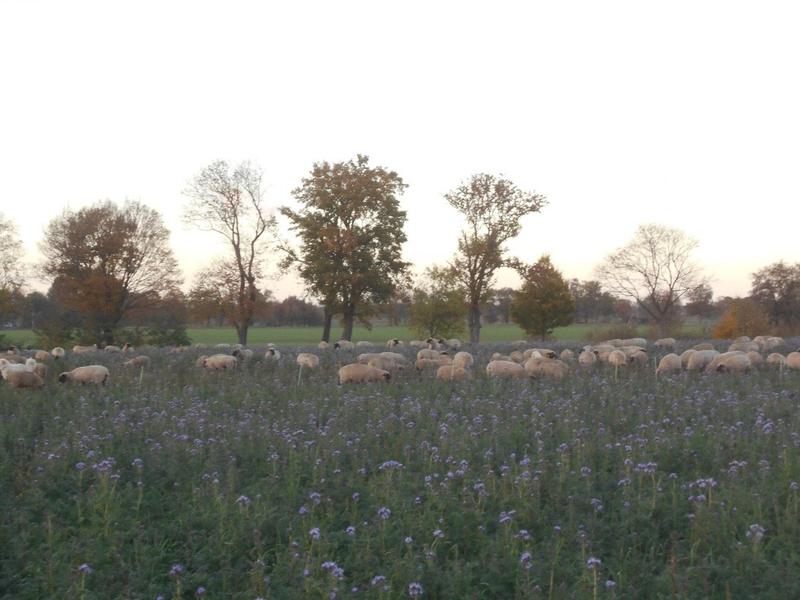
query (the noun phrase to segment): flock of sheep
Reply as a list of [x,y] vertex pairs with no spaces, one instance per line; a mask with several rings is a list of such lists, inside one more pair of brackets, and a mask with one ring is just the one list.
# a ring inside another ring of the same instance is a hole
[[[339,384],[388,381],[399,371],[431,371],[439,381],[472,380],[476,360],[472,353],[462,350],[461,340],[430,339],[404,343],[397,339],[388,340],[385,351],[357,352],[361,350],[377,350],[373,343],[342,340],[332,345],[320,341],[317,353],[299,352],[295,360],[299,367],[298,382],[303,371],[320,369],[320,354],[335,352]],[[616,379],[620,368],[645,367],[651,363],[645,338],[613,339],[576,350],[565,349],[559,353],[549,348],[527,348],[527,341],[514,342],[510,354],[493,353],[484,371],[489,379],[528,378],[562,380],[574,369],[589,369],[599,364],[612,365]],[[725,352],[718,352],[710,342],[700,343],[678,355],[674,351],[677,341],[672,338],[659,339],[653,345],[661,357],[656,368],[656,375],[676,374],[683,371],[724,372],[745,372],[764,365],[800,370],[800,350],[783,355],[775,351],[787,346],[784,339],[772,336],[759,336],[754,338],[742,337],[735,340]],[[47,361],[63,358],[67,352],[63,349],[20,351],[13,347],[0,357],[0,375],[10,386],[18,388],[42,388],[48,371]],[[197,357],[196,366],[209,371],[231,371],[256,357],[254,351],[240,345],[218,344],[214,348],[219,353]],[[105,365],[93,364],[62,372],[58,377],[59,382],[106,385],[111,374]],[[146,368],[152,359],[144,354],[134,355],[134,348],[126,346],[105,346],[102,352],[127,356],[122,366]],[[263,356],[265,362],[281,362],[281,351],[270,343]],[[89,355],[101,351],[95,346],[73,346],[73,355]],[[186,352],[189,347],[174,347],[169,352],[175,354]]]

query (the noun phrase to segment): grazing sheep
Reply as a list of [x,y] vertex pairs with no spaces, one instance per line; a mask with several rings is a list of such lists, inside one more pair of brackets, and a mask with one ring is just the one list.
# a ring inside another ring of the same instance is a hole
[[51,354],[44,350],[38,349],[34,351],[33,357],[36,361],[43,362],[51,358]]
[[234,356],[226,354],[215,354],[204,359],[202,366],[208,370],[235,370],[238,364],[238,359]]
[[323,340],[324,341],[320,341],[317,346],[318,348],[319,349],[324,350],[329,348],[329,343]]
[[103,349],[104,352],[111,353],[119,353],[123,350],[118,346],[114,345],[106,345]]
[[518,350],[515,350],[511,352],[509,356],[511,360],[518,363],[523,364],[526,360],[522,352]]
[[2,359],[8,363],[13,364],[19,364],[24,365],[28,359],[26,357],[21,355],[15,354],[5,354]]
[[140,355],[132,358],[122,363],[122,366],[127,367],[139,367],[150,366],[151,360],[149,356]]
[[720,354],[715,350],[699,350],[691,354],[688,360],[686,369],[689,371],[702,371],[712,362],[715,356]]
[[371,359],[381,355],[378,353],[362,353],[356,356],[356,362],[360,364],[367,364]]
[[405,365],[385,356],[377,355],[369,360],[367,364],[372,367],[393,373],[397,371],[401,371],[405,369]]
[[11,371],[3,374],[3,378],[7,381],[10,386],[14,388],[25,388],[38,389],[42,387],[44,383],[42,378],[35,372],[27,370],[21,370],[17,371]]
[[134,351],[134,348],[130,345],[131,344],[126,342],[122,347],[121,349],[122,353],[130,353]]
[[93,352],[97,350],[97,344],[93,344],[92,346],[84,346],[78,345],[74,346],[72,350],[74,354],[84,354]]
[[64,383],[68,381],[75,381],[84,384],[107,385],[110,374],[107,368],[101,365],[91,365],[76,368],[71,371],[61,373],[58,378],[59,383]]
[[634,338],[622,339],[619,346],[638,346],[643,348],[647,348],[647,339],[638,337]]
[[704,342],[702,343],[698,343],[691,348],[697,351],[702,351],[715,350],[715,349],[714,345],[708,342]]
[[751,341],[751,338],[747,336],[738,336],[734,341],[734,343],[746,343]]
[[204,367],[205,360],[209,356],[205,355],[201,355],[196,359],[195,364],[196,366],[201,368]]
[[181,354],[186,352],[189,348],[188,346],[174,346],[169,349],[169,354]]
[[281,357],[281,353],[275,347],[271,347],[266,350],[264,357],[266,361],[278,361]]
[[674,349],[676,342],[676,338],[662,338],[655,341],[654,346],[658,348],[670,349]]
[[420,371],[430,367],[434,367],[450,365],[452,364],[452,359],[447,355],[440,355],[439,357],[431,359],[424,358],[420,358],[416,360],[415,365],[416,370]]
[[48,369],[47,365],[38,362],[33,358],[29,358],[25,364],[26,370],[34,373],[44,380],[47,375]]
[[355,343],[355,346],[359,348],[370,348],[374,346],[373,342],[367,341],[359,341]]
[[54,347],[50,352],[52,356],[56,359],[62,358],[65,356],[66,352],[63,347]]
[[221,349],[231,349],[232,345],[228,343],[219,343],[214,345],[214,348]]
[[246,361],[252,359],[254,355],[253,350],[244,348],[238,348],[232,351],[232,356],[236,357],[242,361]]
[[739,373],[748,372],[752,366],[751,362],[746,353],[735,351],[718,355],[706,368],[706,372],[716,372],[720,373],[735,372]]
[[516,362],[503,360],[492,360],[487,364],[486,371],[488,377],[494,379],[525,378],[526,374],[523,366]]
[[691,348],[684,351],[680,356],[683,370],[684,369],[685,371],[688,367],[688,363],[690,358],[693,353],[697,352],[697,350]]
[[474,359],[471,353],[464,351],[458,351],[453,358],[453,365],[460,368],[465,369],[471,368],[474,363]]
[[445,340],[445,344],[450,350],[454,350],[459,351],[462,346],[461,340],[454,338]]
[[28,370],[25,364],[15,363],[11,362],[5,358],[0,358],[0,376],[5,379],[7,374],[13,372],[20,372]]
[[757,337],[753,340],[758,343],[762,352],[769,352],[785,345],[786,344],[785,340],[781,337],[775,336],[766,336],[760,340]]
[[786,366],[791,369],[800,370],[800,351],[790,352],[786,357]]
[[763,355],[759,352],[751,351],[746,353],[746,354],[750,361],[753,367],[759,367],[764,365],[765,361]]
[[390,349],[398,347],[403,345],[403,342],[396,338],[395,338],[388,340],[386,343],[386,347]]
[[527,345],[529,343],[525,340],[517,340],[513,342],[512,341],[511,345],[516,348],[521,348]]
[[302,352],[297,355],[296,361],[298,365],[305,368],[314,369],[318,368],[320,361],[318,356],[314,354],[310,353]]
[[572,350],[568,349],[563,349],[559,356],[560,360],[567,363],[575,361],[575,354]]
[[560,382],[568,373],[569,369],[568,365],[560,360],[541,357],[531,357],[524,363],[524,369],[528,376],[534,379],[545,378],[553,379]]
[[426,339],[426,344],[428,348],[435,350],[446,350],[446,348],[444,340],[440,338],[431,338]]
[[427,343],[423,341],[419,340],[412,340],[409,342],[409,346],[415,348],[427,348]]
[[640,349],[637,351],[627,354],[626,352],[629,364],[634,364],[642,366],[646,365],[648,361],[648,354],[644,349]]
[[629,361],[626,353],[621,350],[614,350],[608,354],[607,361],[608,363],[616,368],[627,365]]
[[393,360],[399,364],[407,364],[408,361],[404,355],[394,352],[385,351],[380,353],[378,355]]
[[341,339],[334,344],[334,349],[349,351],[353,351],[355,347],[354,343],[350,341]]
[[778,353],[772,353],[767,356],[766,361],[766,365],[776,365],[780,367],[784,366],[786,363],[786,358],[782,354]]
[[665,374],[678,373],[682,371],[683,365],[681,357],[674,353],[669,353],[661,358],[656,369],[656,374]]
[[436,379],[443,381],[464,381],[473,379],[472,373],[466,368],[454,365],[447,365],[439,367],[436,372]]
[[391,380],[391,374],[387,371],[366,365],[356,363],[343,366],[338,371],[338,379],[340,384],[351,383],[363,383],[377,381],[387,381]]
[[538,353],[541,356],[547,358],[555,359],[557,356],[555,351],[549,349],[539,348],[531,348],[523,351],[523,356],[526,361],[534,355],[534,353]]
[[442,355],[446,355],[448,353],[432,349],[422,349],[418,351],[417,356],[418,359],[435,359]]
[[511,357],[510,355],[500,354],[502,353],[496,352],[491,355],[490,361],[501,361],[514,362]]
[[578,357],[578,362],[581,367],[589,367],[594,366],[597,361],[597,357],[595,353],[590,350],[582,350]]

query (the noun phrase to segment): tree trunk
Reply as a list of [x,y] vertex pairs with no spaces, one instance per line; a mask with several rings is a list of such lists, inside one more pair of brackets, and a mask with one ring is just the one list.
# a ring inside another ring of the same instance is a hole
[[329,310],[327,304],[324,308],[324,324],[323,329],[322,340],[329,344],[330,338],[333,314]]
[[235,325],[236,330],[238,339],[238,342],[244,346],[246,346],[247,342],[248,328],[248,322],[242,322]]
[[470,343],[475,344],[479,342],[481,325],[480,319],[481,315],[480,310],[480,306],[476,304],[470,306],[469,315]]
[[355,311],[355,307],[352,303],[345,307],[343,315],[343,330],[342,339],[351,341],[353,333]]

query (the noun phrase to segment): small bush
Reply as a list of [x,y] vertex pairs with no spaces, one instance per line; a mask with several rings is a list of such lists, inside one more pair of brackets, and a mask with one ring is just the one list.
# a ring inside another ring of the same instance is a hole
[[737,299],[732,301],[730,306],[720,319],[713,332],[713,338],[718,339],[728,339],[743,336],[753,336],[768,334],[770,330],[769,320],[765,312],[753,301],[749,299]]
[[638,337],[637,326],[621,323],[605,327],[596,328],[586,333],[586,337],[587,341],[594,342],[603,341],[613,339],[622,339]]

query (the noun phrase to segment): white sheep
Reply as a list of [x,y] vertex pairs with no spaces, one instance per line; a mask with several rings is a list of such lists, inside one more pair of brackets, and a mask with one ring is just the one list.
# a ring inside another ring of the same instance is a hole
[[411,340],[408,345],[413,348],[427,348],[427,343],[423,341],[419,340]]
[[119,353],[123,350],[118,346],[114,345],[106,345],[103,349],[104,352],[111,353]]
[[512,361],[500,360],[491,360],[486,367],[486,372],[488,377],[494,379],[525,378],[526,376],[525,370],[521,364]]
[[299,366],[303,368],[315,369],[319,367],[320,361],[318,356],[314,354],[305,352],[302,352],[297,355],[296,361]]
[[718,355],[706,368],[706,372],[717,372],[719,373],[734,372],[742,373],[750,370],[752,366],[751,362],[746,353],[735,351]]
[[38,349],[34,351],[33,357],[36,361],[43,362],[52,358],[51,354],[44,350]]
[[501,361],[514,362],[511,357],[510,355],[502,354],[498,352],[495,352],[491,355],[490,360],[493,361]]
[[358,348],[371,348],[375,345],[373,342],[369,341],[359,341],[354,344]]
[[688,363],[690,358],[693,353],[698,351],[692,348],[691,348],[684,351],[680,356],[683,370],[684,369],[685,371],[688,367]]
[[698,351],[702,351],[715,350],[715,349],[714,345],[708,342],[703,342],[697,344],[692,347],[692,349]]
[[763,356],[760,352],[750,351],[746,353],[746,354],[750,361],[753,367],[759,367],[765,364],[765,360]]
[[658,348],[668,349],[673,350],[676,344],[676,339],[669,337],[667,338],[662,338],[655,341],[654,345]]
[[472,373],[467,369],[454,365],[445,365],[438,368],[436,372],[436,379],[443,381],[464,381],[473,379]]
[[578,357],[578,362],[581,367],[589,367],[594,366],[597,361],[597,355],[593,351],[583,349]]
[[445,340],[445,344],[450,350],[454,350],[459,351],[462,346],[462,341],[456,338],[453,338]]
[[3,374],[3,379],[5,379],[12,388],[27,388],[38,389],[42,387],[44,383],[42,378],[34,372],[23,369],[19,371],[11,371]]
[[472,354],[468,352],[464,351],[458,351],[453,358],[453,365],[460,368],[467,369],[472,367],[474,363],[474,358]]
[[689,371],[702,371],[712,362],[715,356],[719,355],[719,352],[715,350],[697,350],[689,356],[686,369]]
[[567,363],[571,362],[575,360],[575,354],[571,349],[565,349],[560,353],[559,357],[562,361]]
[[90,365],[76,368],[70,371],[61,373],[58,378],[59,383],[64,383],[68,381],[76,381],[82,384],[107,385],[110,375],[109,371],[105,366],[99,365]]
[[208,370],[235,370],[238,365],[238,359],[234,356],[226,354],[216,354],[203,359],[202,367]]
[[786,357],[786,367],[795,370],[800,370],[800,351],[790,352]]
[[48,369],[47,365],[42,363],[38,363],[34,358],[28,358],[25,364],[26,370],[33,372],[37,375],[44,380],[47,375]]
[[362,383],[378,381],[387,381],[391,380],[391,374],[387,371],[379,369],[366,365],[356,363],[343,366],[338,371],[338,379],[340,384],[351,383]]
[[370,366],[393,373],[397,371],[401,371],[405,369],[405,363],[400,363],[391,358],[380,355],[376,355],[366,363]]
[[329,343],[323,340],[317,344],[317,348],[323,350],[330,348],[329,347]]
[[405,356],[399,353],[393,352],[386,351],[379,353],[379,357],[380,356],[391,359],[400,364],[407,364],[408,362]]
[[403,345],[402,341],[396,338],[392,338],[386,342],[386,348],[390,349],[398,347]]
[[438,350],[432,349],[420,349],[417,354],[417,359],[435,359],[444,354],[447,352],[442,352]]
[[232,345],[229,343],[218,343],[214,345],[214,348],[228,350],[232,348]]
[[416,370],[421,371],[433,367],[435,368],[441,366],[452,365],[452,359],[447,355],[440,355],[439,357],[430,359],[426,358],[418,358],[415,363]]
[[237,348],[233,350],[232,355],[236,357],[242,361],[246,361],[252,359],[254,355],[253,350],[245,348]]
[[544,357],[535,357],[533,356],[524,363],[524,369],[528,376],[534,379],[547,378],[560,381],[569,373],[569,368],[567,364],[558,359],[552,359]]
[[149,366],[151,362],[150,356],[141,355],[132,358],[122,363],[122,366],[127,367],[140,367]]
[[776,365],[781,367],[785,366],[786,362],[786,358],[782,354],[778,353],[772,353],[767,356],[766,360],[766,364],[771,365]]
[[741,351],[742,352],[756,351],[756,352],[760,350],[760,347],[758,343],[751,341],[737,341],[730,345],[727,352]]
[[92,346],[75,345],[72,350],[74,354],[84,354],[93,352],[97,350],[97,344],[93,344]]
[[523,352],[523,357],[525,361],[532,357],[534,353],[538,353],[542,357],[553,359],[557,358],[556,352],[550,349],[542,348],[529,348]]
[[350,341],[342,339],[335,343],[334,346],[335,349],[347,351],[353,351],[355,347],[354,343]]
[[367,364],[371,359],[381,355],[378,353],[362,353],[357,355],[356,362],[360,364]]
[[279,361],[281,357],[280,351],[273,347],[271,347],[266,350],[264,357],[266,361]]
[[59,359],[64,357],[66,353],[66,351],[61,347],[54,347],[50,352],[54,359]]
[[683,366],[681,357],[674,353],[669,353],[661,358],[656,369],[656,374],[662,374],[681,373]]

